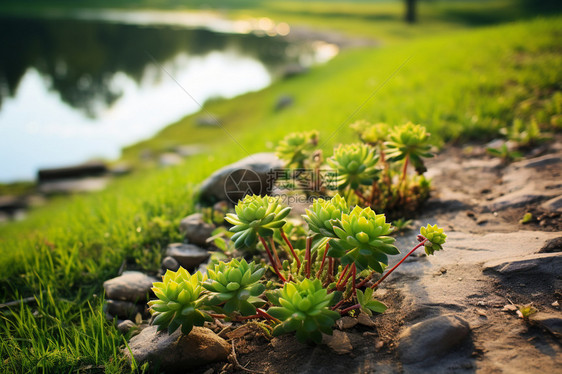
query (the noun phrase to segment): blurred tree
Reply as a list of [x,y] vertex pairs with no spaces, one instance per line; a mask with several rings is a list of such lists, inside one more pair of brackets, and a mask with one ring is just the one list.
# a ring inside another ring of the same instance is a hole
[[417,0],[405,0],[406,9],[405,10],[405,21],[408,23],[415,23],[417,20]]

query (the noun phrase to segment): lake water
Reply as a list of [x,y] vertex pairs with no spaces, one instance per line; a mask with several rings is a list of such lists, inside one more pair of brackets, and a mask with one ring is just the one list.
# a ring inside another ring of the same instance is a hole
[[289,31],[287,24],[276,25],[268,20],[258,20],[256,25],[265,27],[261,32],[250,24],[216,22],[214,27],[192,29],[208,21],[200,17],[172,18],[170,23],[143,12],[129,17],[112,13],[95,15],[79,14],[73,19],[20,19],[0,18],[0,143],[0,182],[34,179],[39,168],[64,166],[96,158],[113,159],[119,157],[122,147],[153,135],[160,129],[190,113],[197,111],[206,100],[219,97],[228,98],[267,87],[286,66],[293,64],[309,65],[330,57],[308,43],[291,44],[281,37],[268,36],[277,32],[285,34]]

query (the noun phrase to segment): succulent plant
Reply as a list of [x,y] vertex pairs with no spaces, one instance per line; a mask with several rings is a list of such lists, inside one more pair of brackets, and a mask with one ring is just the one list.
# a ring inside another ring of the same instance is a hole
[[162,282],[155,282],[152,289],[159,300],[149,301],[150,311],[154,318],[152,323],[159,326],[158,331],[167,329],[169,334],[174,333],[181,325],[181,332],[188,335],[194,326],[202,326],[206,320],[212,322],[212,318],[208,314],[198,309],[203,305],[205,297],[201,295],[203,290],[201,283],[207,278],[199,272],[192,275],[182,267],[176,272],[168,270],[163,277]]
[[341,219],[342,214],[350,212],[346,201],[337,193],[331,200],[325,200],[321,198],[315,200],[311,206],[306,211],[306,215],[303,215],[304,220],[308,223],[310,230],[325,237],[337,237],[333,229],[336,220]]
[[240,261],[233,259],[228,263],[220,262],[212,269],[207,269],[209,278],[202,284],[204,288],[211,292],[209,300],[209,305],[216,305],[223,304],[222,309],[229,314],[235,311],[239,311],[242,315],[247,316],[256,314],[256,305],[259,306],[265,302],[257,296],[261,295],[265,291],[265,286],[259,282],[267,269],[252,262],[248,263],[243,259]]
[[315,131],[303,132],[296,132],[288,134],[279,144],[276,149],[276,154],[280,159],[285,160],[288,166],[304,167],[304,162],[310,157],[318,143],[319,133]]
[[386,154],[389,160],[394,161],[409,160],[415,168],[419,175],[426,171],[422,157],[434,157],[430,151],[431,147],[429,143],[429,134],[423,126],[414,124],[410,122],[392,129],[389,134],[389,141],[385,143],[387,149]]
[[383,313],[387,308],[387,306],[381,302],[374,299],[373,298],[374,289],[370,288],[366,288],[364,292],[360,290],[357,290],[356,293],[358,303],[360,306],[360,310],[370,316],[371,316],[373,312],[379,313]]
[[389,125],[385,123],[380,123],[372,124],[368,122],[364,121],[359,121],[351,125],[351,128],[355,130],[359,135],[361,140],[366,143],[373,144],[378,144],[386,141],[389,133]]
[[344,145],[340,144],[334,151],[333,156],[327,160],[328,164],[337,171],[337,180],[338,188],[341,190],[348,186],[352,189],[356,189],[361,185],[370,185],[377,176],[379,170],[377,166],[378,158],[374,150],[371,146],[364,144],[348,144]]
[[277,336],[286,333],[295,331],[297,339],[302,342],[310,342],[321,343],[323,333],[332,335],[332,327],[336,320],[340,318],[340,313],[330,310],[329,306],[335,293],[328,294],[326,289],[322,288],[322,283],[317,279],[313,280],[305,279],[303,281],[294,283],[292,282],[286,283],[276,299],[276,306],[268,309],[268,313],[272,316],[282,321],[273,331],[273,335]]
[[387,265],[388,261],[387,255],[399,254],[398,250],[393,244],[396,239],[386,236],[393,232],[393,228],[390,223],[386,223],[386,218],[384,214],[377,214],[368,207],[363,209],[357,206],[348,214],[343,214],[338,225],[334,227],[334,231],[338,238],[330,241],[331,248],[328,253],[329,256],[338,257],[343,265],[355,263],[359,271],[369,268],[382,274],[383,268],[380,263]]
[[226,215],[225,220],[234,225],[229,231],[236,232],[232,237],[236,248],[251,247],[256,243],[259,235],[263,237],[268,237],[273,235],[273,229],[280,228],[285,224],[284,218],[289,214],[291,208],[282,206],[277,198],[266,196],[248,195],[235,206],[235,214],[231,213]]
[[420,230],[420,234],[429,240],[424,244],[425,248],[425,252],[429,255],[434,254],[434,252],[442,249],[442,245],[446,242],[447,235],[443,233],[444,230],[440,228],[436,225],[431,225],[429,224],[425,227],[421,226]]

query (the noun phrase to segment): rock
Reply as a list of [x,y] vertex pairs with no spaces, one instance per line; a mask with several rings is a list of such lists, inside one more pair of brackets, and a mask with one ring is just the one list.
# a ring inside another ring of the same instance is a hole
[[283,168],[283,162],[277,158],[274,153],[258,153],[247,157],[235,163],[226,166],[216,171],[201,184],[199,198],[201,203],[208,205],[212,205],[221,200],[230,202],[234,204],[247,193],[252,193],[262,195],[270,193],[277,176],[275,172]]
[[196,125],[202,127],[218,127],[222,126],[217,116],[209,114],[210,115],[207,115],[201,116],[196,119]]
[[293,105],[294,103],[294,99],[292,96],[288,95],[281,95],[277,100],[275,106],[275,111],[279,111],[289,107]]
[[162,260],[162,266],[164,270],[178,271],[176,270],[178,270],[180,266],[177,260],[169,255]]
[[558,313],[544,313],[540,312],[534,314],[529,317],[530,322],[541,327],[559,339],[562,339],[562,314]]
[[195,245],[190,244],[176,243],[168,245],[165,255],[173,258],[183,267],[187,269],[194,269],[209,258],[210,253],[206,251]]
[[562,269],[562,253],[542,253],[519,257],[512,260],[507,260],[503,259],[486,262],[483,267],[483,272],[490,271],[502,275],[509,275],[519,273],[537,273],[543,275],[549,275],[556,277],[560,275],[560,269]]
[[546,243],[540,250],[541,253],[560,252],[562,251],[562,237],[558,237],[547,241]]
[[136,325],[133,321],[129,320],[124,320],[118,324],[117,329],[123,334],[124,334],[128,333],[131,329],[136,327]]
[[375,326],[375,322],[371,319],[371,317],[364,313],[360,313],[357,319],[358,323],[365,326],[369,327],[373,327]]
[[131,271],[129,272],[124,272],[121,276],[105,281],[103,285],[107,299],[132,301],[133,302],[144,301],[148,300],[148,296],[153,283],[157,281],[157,279],[137,271]]
[[202,152],[206,149],[202,146],[200,145],[182,145],[174,147],[173,151],[179,155],[183,157],[190,157],[199,154],[204,153]]
[[289,78],[303,74],[307,72],[308,72],[308,68],[299,64],[295,63],[296,64],[291,64],[286,66],[284,70],[281,74],[284,79]]
[[164,153],[159,156],[159,165],[163,167],[172,166],[180,164],[183,160],[181,156],[176,153],[166,152],[168,153]]
[[358,319],[347,316],[345,316],[336,321],[336,325],[337,325],[339,329],[343,330],[352,328],[358,324]]
[[329,347],[336,353],[340,355],[346,354],[350,353],[353,349],[353,347],[348,336],[345,332],[338,330],[334,330],[332,335],[323,335],[323,342]]
[[553,198],[541,204],[541,208],[549,212],[562,213],[562,195]]
[[138,365],[148,362],[154,367],[158,367],[160,371],[184,373],[190,369],[218,361],[226,361],[231,349],[230,345],[224,340],[207,328],[196,327],[187,335],[182,335],[179,329],[170,335],[165,331],[157,332],[157,326],[150,326],[129,341],[130,350],[125,348],[123,352],[128,361],[132,361],[131,352]]
[[517,167],[532,168],[540,168],[551,165],[562,163],[562,158],[557,155],[547,155],[539,157],[524,160],[513,164],[513,166]]
[[195,213],[188,216],[183,219],[180,223],[180,231],[190,243],[202,246],[207,245],[206,240],[211,236],[215,226],[204,221],[203,218],[203,214],[199,213]]
[[112,316],[116,316],[123,319],[128,319],[133,318],[139,311],[137,305],[129,301],[113,300],[106,300],[106,312],[112,315]]
[[504,195],[500,197],[493,200],[490,205],[493,210],[497,211],[512,208],[522,207],[527,205],[536,203],[549,198],[550,197],[549,192],[544,191],[540,191],[536,186],[532,185],[528,185],[528,186],[520,190],[515,191]]
[[407,364],[420,362],[430,360],[434,360],[450,352],[465,340],[469,334],[470,330],[468,322],[458,316],[452,315],[442,315],[437,317],[431,318],[418,323],[405,329],[399,336],[398,349],[402,362]]

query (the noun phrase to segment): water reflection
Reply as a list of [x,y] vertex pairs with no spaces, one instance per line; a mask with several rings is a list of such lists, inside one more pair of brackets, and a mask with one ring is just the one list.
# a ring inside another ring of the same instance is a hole
[[72,20],[0,19],[0,106],[0,161],[0,181],[34,178],[36,168],[56,166],[82,161],[95,156],[112,158],[118,156],[120,147],[151,135],[159,128],[199,108],[166,73],[153,62],[152,57],[201,103],[212,97],[230,97],[267,86],[278,71],[285,65],[311,56],[313,51],[302,46],[290,45],[281,38],[260,37],[252,34],[222,34],[204,30],[186,30],[177,28]]

